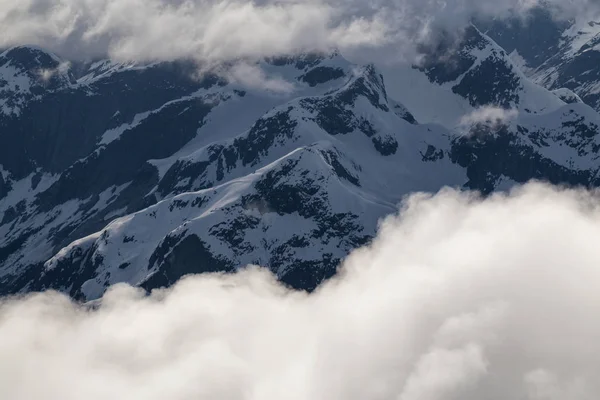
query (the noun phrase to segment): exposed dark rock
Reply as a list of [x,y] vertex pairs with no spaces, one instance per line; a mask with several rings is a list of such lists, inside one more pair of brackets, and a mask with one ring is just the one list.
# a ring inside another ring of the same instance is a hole
[[190,274],[225,272],[233,272],[234,266],[229,261],[216,256],[211,253],[210,248],[197,235],[190,235],[181,239],[181,237],[168,237],[163,242],[156,250],[150,262],[151,266],[157,265],[157,271],[151,275],[140,286],[147,290],[171,286],[177,281],[183,277]]
[[384,156],[388,156],[392,155],[396,153],[398,148],[398,142],[391,136],[388,135],[383,137],[372,137],[372,141],[375,148],[380,154]]
[[325,67],[320,66],[312,69],[297,79],[308,84],[312,87],[343,77],[345,75],[344,70],[339,68]]

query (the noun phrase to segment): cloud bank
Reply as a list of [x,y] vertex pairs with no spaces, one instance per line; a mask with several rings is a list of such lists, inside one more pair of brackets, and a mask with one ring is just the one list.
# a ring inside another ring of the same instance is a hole
[[280,286],[265,272],[254,268],[234,276],[190,277],[168,291],[155,292],[150,298],[126,286],[111,288],[96,311],[87,311],[57,293],[37,294],[21,300],[4,300],[0,308],[0,398],[16,400],[134,399],[387,400],[513,399],[530,400],[591,400],[600,397],[600,318],[600,247],[600,196],[596,193],[565,191],[533,183],[508,195],[495,195],[483,201],[473,195],[446,190],[435,196],[419,194],[407,199],[399,215],[385,219],[375,243],[350,255],[339,276],[313,295],[290,292]]
[[[0,25],[4,28],[0,39],[0,48],[27,44],[40,46],[68,57],[90,58],[107,56],[120,61],[170,60],[187,57],[205,61],[220,61],[248,57],[260,57],[304,51],[339,49],[349,51],[387,47],[399,57],[407,57],[414,51],[415,43],[425,41],[441,30],[453,31],[464,27],[473,16],[492,16],[521,15],[544,0],[372,0],[186,0],[2,0],[0,10]],[[559,16],[566,17],[576,12],[586,12],[598,2],[590,0],[545,0],[549,4],[560,8]]]

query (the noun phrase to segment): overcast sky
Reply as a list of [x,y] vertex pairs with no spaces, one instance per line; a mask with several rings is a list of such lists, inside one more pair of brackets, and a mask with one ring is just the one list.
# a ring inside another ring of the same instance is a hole
[[[1,0],[0,21],[2,28],[0,47],[28,44],[41,46],[69,57],[88,58],[108,55],[117,60],[170,60],[182,57],[191,57],[205,61],[254,57],[307,50],[338,48],[344,50],[352,50],[392,45],[401,54],[410,54],[416,41],[424,40],[442,27],[453,31],[464,26],[473,15],[502,17],[512,13],[522,15],[537,4],[539,0],[263,0],[252,2],[245,0]],[[546,0],[561,9],[558,15],[565,17],[588,10],[598,1],[588,0]]]

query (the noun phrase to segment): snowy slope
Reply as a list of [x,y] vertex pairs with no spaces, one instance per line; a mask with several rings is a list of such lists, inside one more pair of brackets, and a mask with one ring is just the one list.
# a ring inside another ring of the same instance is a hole
[[532,73],[532,77],[542,85],[552,89],[567,88],[573,91],[587,104],[599,111],[600,107],[600,24],[592,21],[579,21],[562,33],[560,50]]
[[401,66],[387,67],[384,71],[384,75],[390,95],[405,105],[413,114],[418,121],[439,123],[451,128],[456,127],[463,116],[471,113],[476,109],[484,107],[497,107],[516,111],[520,114],[548,113],[562,107],[565,103],[559,96],[534,83],[516,66],[507,53],[489,38],[475,27],[471,27],[456,50],[454,46],[432,48],[426,53],[422,64],[418,66]]
[[583,102],[598,110],[600,106],[600,74],[598,65],[600,50],[600,25],[596,15],[580,15],[577,19],[564,21],[552,17],[552,12],[540,5],[524,22],[516,18],[511,19],[479,22],[479,26],[511,55],[522,71],[538,84],[552,90],[569,90],[576,94]]
[[29,101],[40,99],[44,94],[67,87],[72,83],[72,77],[69,73],[68,64],[57,56],[32,47],[15,47],[0,53],[0,113],[6,116],[18,116]]
[[[313,288],[323,277],[331,276],[338,261],[353,248],[365,243],[374,235],[378,219],[390,213],[405,194],[417,190],[435,190],[446,184],[461,185],[465,179],[463,170],[448,161],[423,165],[423,158],[430,144],[448,150],[450,133],[443,128],[414,125],[404,112],[398,112],[388,100],[382,80],[373,67],[353,68],[339,86],[323,95],[301,96],[270,110],[257,120],[250,129],[230,139],[203,146],[192,153],[169,157],[170,166],[148,195],[157,204],[114,221],[104,230],[77,241],[62,250],[41,268],[39,279],[34,285],[58,285],[53,277],[59,272],[70,279],[57,287],[78,296],[93,298],[99,296],[107,285],[122,281],[153,286],[171,284],[183,274],[218,269],[230,270],[253,262],[272,268],[283,280],[296,287]],[[170,257],[182,257],[181,265],[171,271]],[[206,262],[190,263],[188,250],[199,260],[206,256]],[[151,162],[162,167],[169,164],[164,160]]]

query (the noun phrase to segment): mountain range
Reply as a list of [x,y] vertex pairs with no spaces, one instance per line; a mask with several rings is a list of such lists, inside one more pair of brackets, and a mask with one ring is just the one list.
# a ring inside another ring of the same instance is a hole
[[231,272],[253,263],[270,269],[286,286],[309,291],[334,274],[339,263],[351,250],[369,243],[376,233],[379,219],[397,211],[404,197],[415,192],[435,192],[447,186],[474,190],[486,195],[535,179],[557,184],[590,187],[600,186],[599,169],[600,129],[600,23],[557,22],[541,8],[526,23],[520,20],[479,21],[468,27],[458,43],[444,43],[425,49],[420,63],[396,65],[355,64],[337,52],[274,57],[254,62],[270,80],[286,83],[282,91],[230,81],[217,72],[198,73],[196,62],[117,63],[107,59],[90,62],[69,61],[37,47],[19,46],[0,52],[0,295],[55,289],[81,300],[98,299],[110,285],[125,282],[148,290],[169,286],[188,273]]

